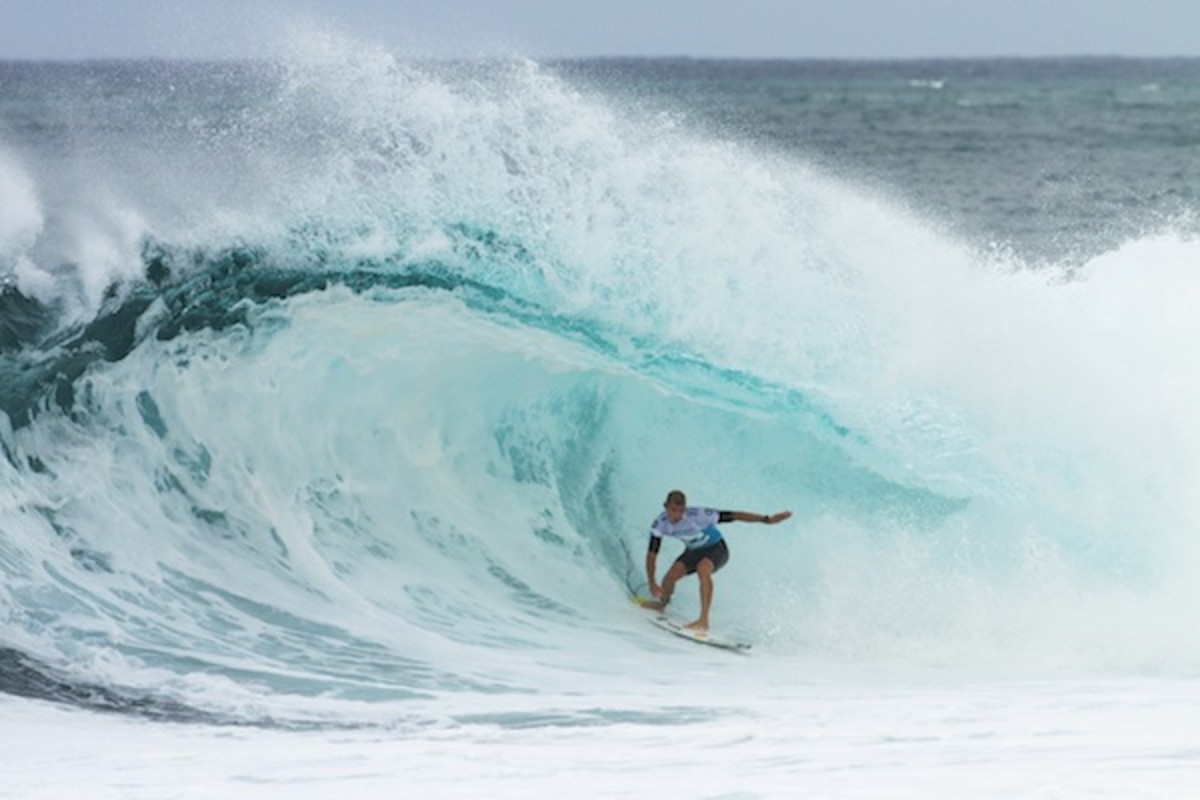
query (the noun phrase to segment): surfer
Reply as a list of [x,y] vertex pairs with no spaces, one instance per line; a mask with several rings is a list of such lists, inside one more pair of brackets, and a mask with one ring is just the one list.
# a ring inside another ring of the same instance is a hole
[[[643,607],[653,610],[662,610],[669,603],[677,582],[686,575],[695,573],[699,579],[701,609],[699,618],[685,626],[691,630],[707,631],[709,624],[709,614],[713,593],[712,575],[728,562],[729,550],[716,524],[734,521],[775,524],[791,517],[790,510],[768,515],[755,514],[739,511],[719,511],[707,508],[689,507],[683,491],[673,490],[667,494],[663,512],[652,523],[646,560],[646,570],[650,594],[658,600],[647,603]],[[680,540],[686,548],[666,572],[661,587],[656,581],[657,556],[664,536]]]

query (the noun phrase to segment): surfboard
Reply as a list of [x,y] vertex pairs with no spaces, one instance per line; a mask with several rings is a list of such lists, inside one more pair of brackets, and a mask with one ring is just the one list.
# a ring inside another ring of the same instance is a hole
[[[725,638],[707,631],[697,631],[689,629],[660,611],[655,611],[648,617],[649,621],[657,627],[681,638],[697,643],[741,654],[748,654],[751,648],[750,644]],[[635,604],[642,607],[653,601],[635,595],[632,599]]]

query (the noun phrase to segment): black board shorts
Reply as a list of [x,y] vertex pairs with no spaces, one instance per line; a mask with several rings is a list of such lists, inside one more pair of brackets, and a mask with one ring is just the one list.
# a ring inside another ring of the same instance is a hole
[[723,539],[708,547],[686,550],[675,561],[683,563],[686,568],[685,574],[694,574],[700,561],[706,558],[712,561],[714,568],[714,573],[726,564],[729,558],[729,552],[725,540]]

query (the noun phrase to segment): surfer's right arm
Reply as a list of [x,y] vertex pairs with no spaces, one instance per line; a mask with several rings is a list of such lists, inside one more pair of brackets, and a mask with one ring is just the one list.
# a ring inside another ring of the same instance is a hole
[[645,564],[648,585],[651,596],[656,599],[660,599],[662,592],[661,586],[656,582],[656,567],[657,557],[662,541],[661,537],[650,533],[648,547]]

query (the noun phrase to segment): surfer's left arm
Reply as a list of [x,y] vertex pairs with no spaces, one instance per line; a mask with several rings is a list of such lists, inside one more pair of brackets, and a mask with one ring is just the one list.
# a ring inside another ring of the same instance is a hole
[[732,521],[749,522],[755,522],[765,524],[775,524],[783,521],[787,519],[792,515],[792,511],[783,511],[772,514],[759,514],[741,511],[719,511],[719,522],[728,522]]

